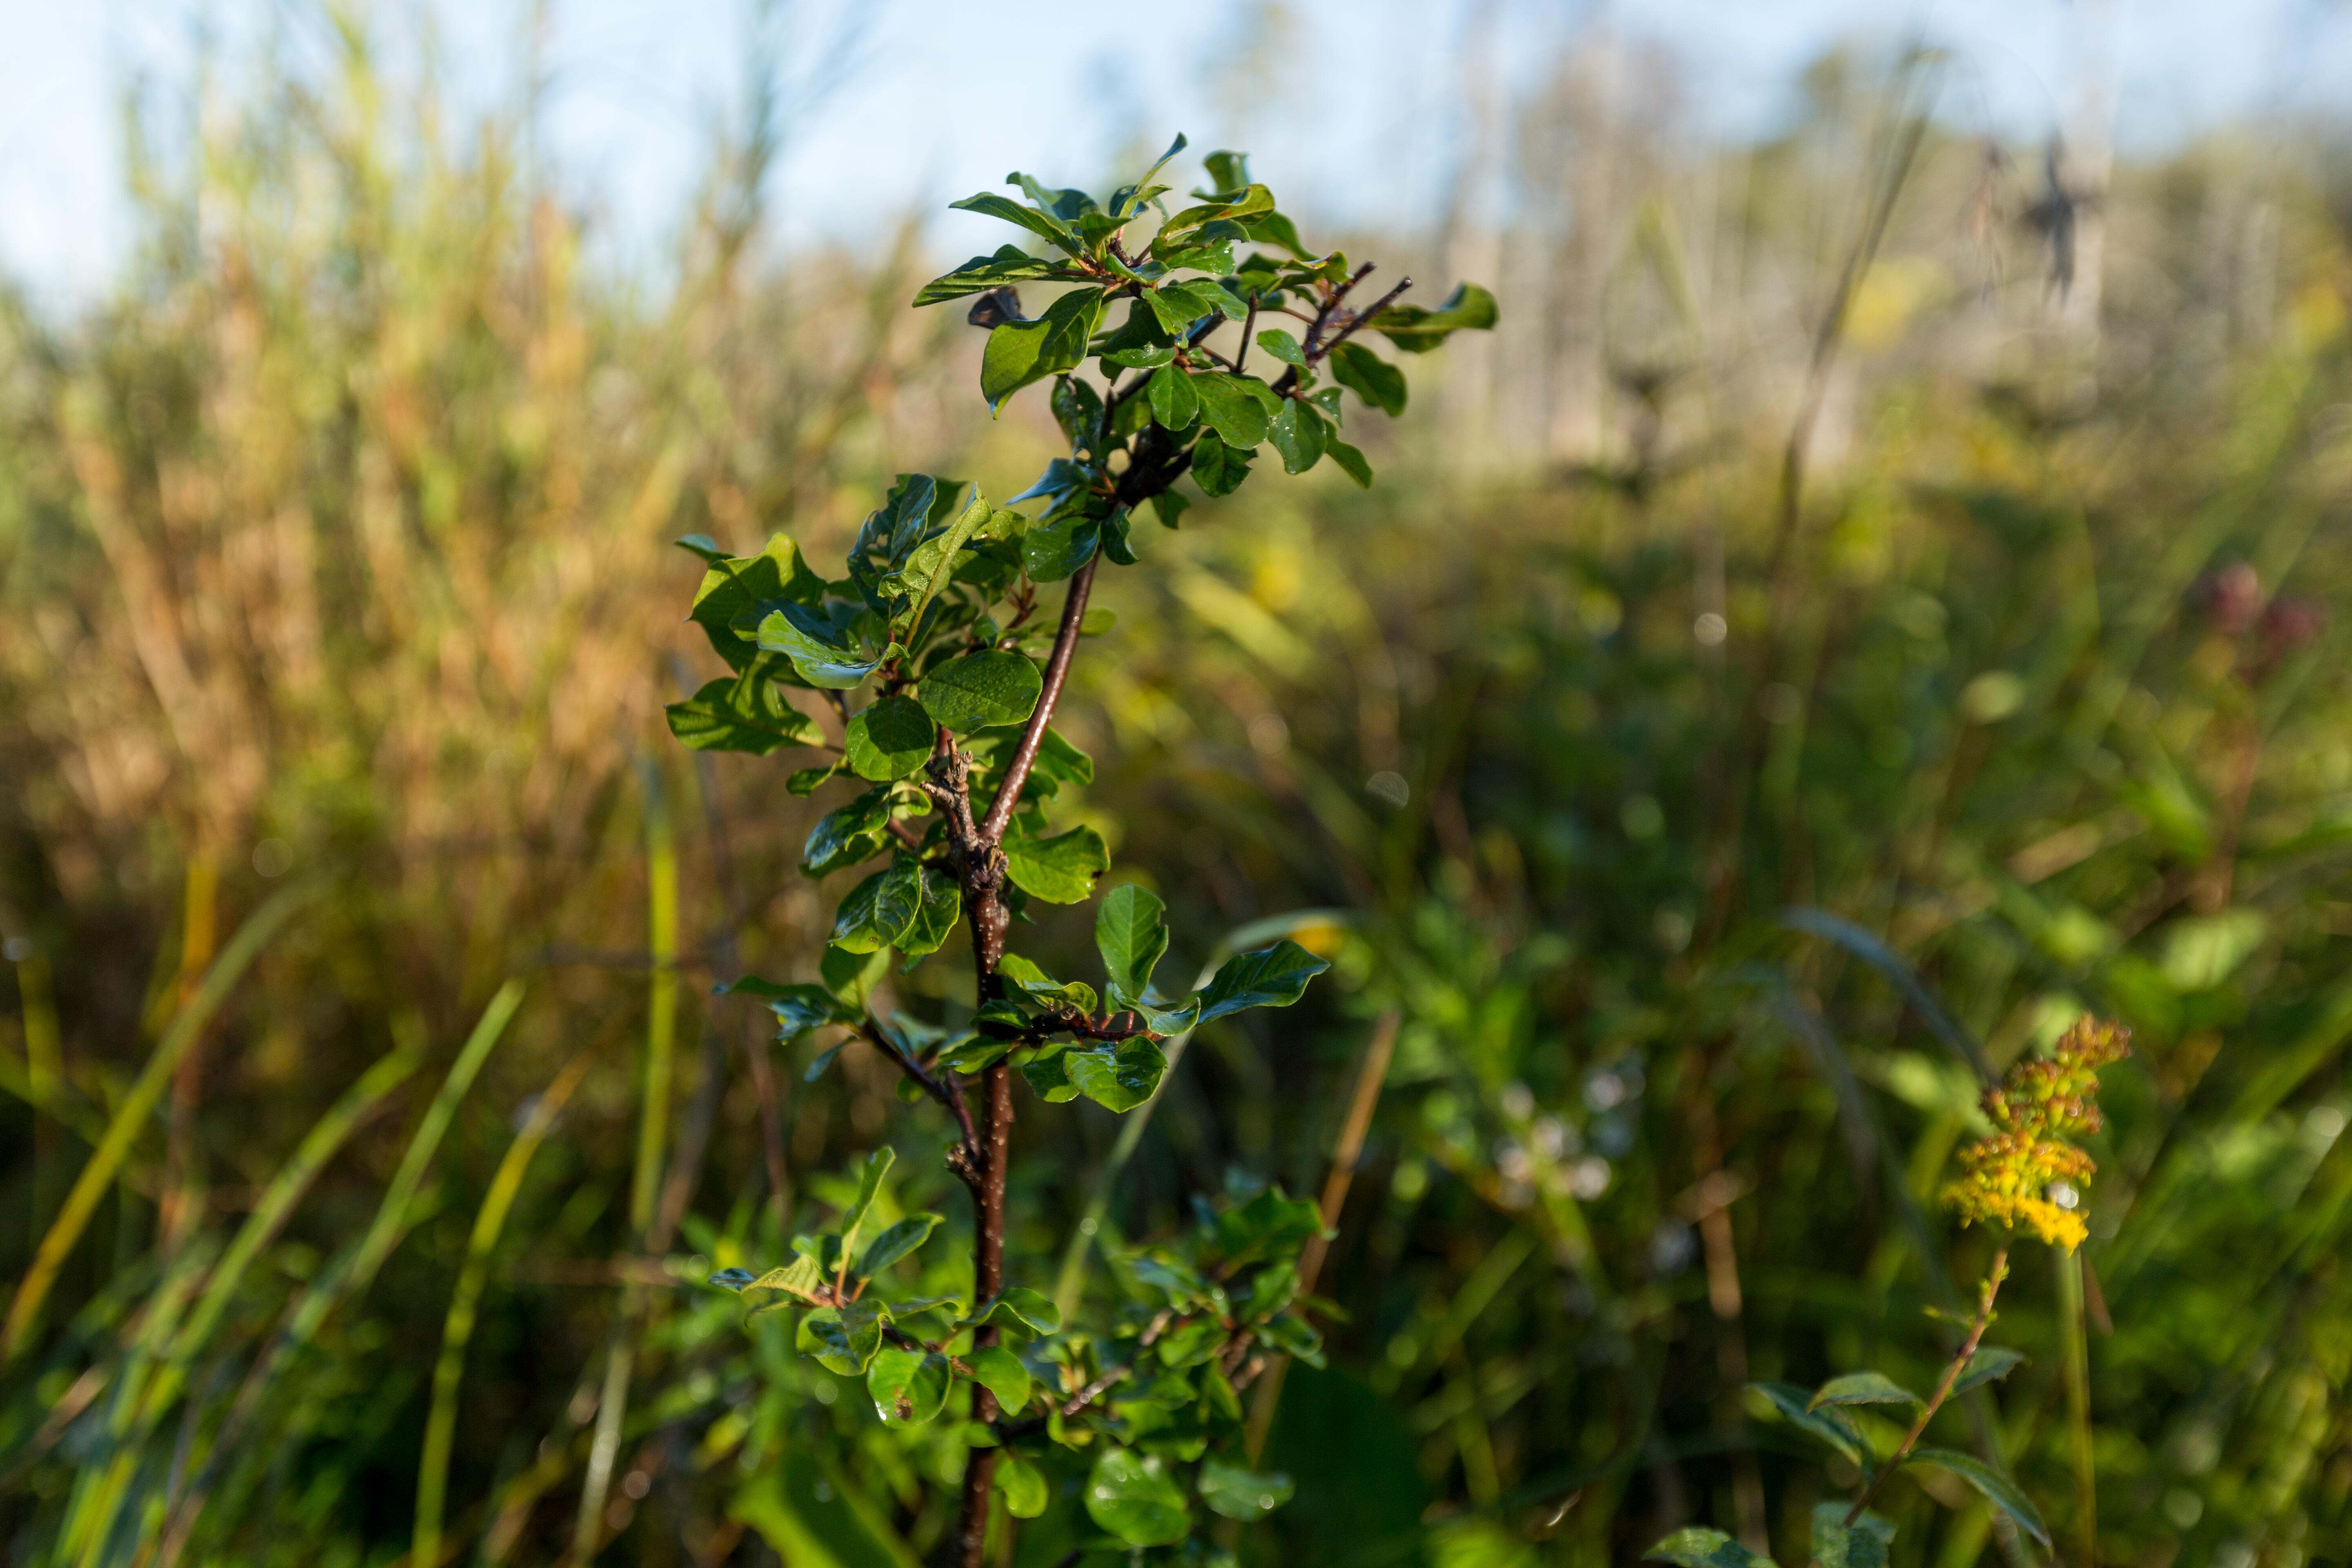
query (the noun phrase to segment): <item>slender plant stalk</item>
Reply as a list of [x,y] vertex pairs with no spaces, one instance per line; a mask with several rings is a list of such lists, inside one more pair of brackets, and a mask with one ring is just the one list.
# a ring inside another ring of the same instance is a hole
[[1886,1479],[1896,1470],[1916,1445],[1930,1420],[1949,1397],[1955,1383],[1973,1357],[1992,1318],[1994,1300],[2008,1273],[2008,1248],[2006,1242],[1997,1249],[1979,1289],[1979,1306],[1964,1341],[1947,1367],[1937,1385],[1898,1447],[1854,1502],[1843,1521],[1850,1527],[1858,1521]]
[[[638,1142],[630,1204],[630,1233],[639,1248],[649,1247],[655,1225],[669,1114],[674,1064],[678,897],[676,846],[659,771],[650,765],[645,769],[649,897],[649,950],[652,966]],[[637,1335],[647,1304],[644,1286],[632,1283],[624,1289],[622,1310],[612,1332],[595,1430],[573,1535],[571,1561],[583,1566],[593,1558],[603,1532],[604,1510],[621,1441],[633,1374]]]
[[537,1100],[494,1175],[470,1236],[467,1256],[445,1321],[444,1338],[435,1369],[431,1406],[420,1460],[411,1561],[415,1564],[438,1563],[449,1465],[466,1352],[488,1274],[488,1261],[531,1160],[590,1066],[593,1058],[585,1052],[571,1059]]
[[2076,1551],[2082,1568],[2095,1568],[2097,1550],[2095,1471],[2089,1404],[2084,1263],[2080,1249],[2058,1255],[2055,1261],[2072,1464],[2076,1489],[2075,1525]]
[[250,916],[213,963],[194,994],[178,1012],[139,1077],[110,1119],[104,1137],[84,1168],[17,1288],[0,1337],[0,1367],[26,1351],[38,1312],[59,1271],[176,1071],[177,1066],[245,971],[296,911],[323,890],[323,884],[310,882],[284,889]]
[[[1349,1110],[1333,1151],[1331,1165],[1318,1202],[1324,1232],[1308,1242],[1298,1263],[1298,1292],[1302,1297],[1313,1293],[1328,1250],[1330,1234],[1336,1230],[1385,1079],[1401,1025],[1401,1014],[1392,1009],[1381,1016],[1364,1050],[1351,1094]],[[1289,1362],[1287,1355],[1272,1357],[1254,1395],[1245,1433],[1245,1451],[1253,1467],[1257,1463],[1276,1413]]]

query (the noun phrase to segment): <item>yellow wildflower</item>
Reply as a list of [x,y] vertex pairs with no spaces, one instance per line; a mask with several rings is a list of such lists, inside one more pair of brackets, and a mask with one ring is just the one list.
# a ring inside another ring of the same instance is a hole
[[2095,1099],[2098,1068],[2127,1055],[2128,1031],[2119,1026],[2085,1017],[2063,1035],[2048,1058],[2018,1062],[1984,1099],[1984,1108],[1997,1131],[1960,1152],[1963,1176],[1946,1188],[1942,1198],[1958,1211],[1963,1223],[1996,1223],[2011,1229],[2030,1229],[2046,1243],[2074,1250],[2086,1237],[2085,1226],[2070,1204],[2063,1206],[2050,1194],[2061,1184],[2078,1194],[2095,1169],[2089,1156],[2067,1140],[2099,1131],[2102,1122]]

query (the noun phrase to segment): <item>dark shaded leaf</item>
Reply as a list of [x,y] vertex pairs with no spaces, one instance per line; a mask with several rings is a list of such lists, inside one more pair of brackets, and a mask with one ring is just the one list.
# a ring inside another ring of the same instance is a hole
[[1494,296],[1483,287],[1466,282],[1458,286],[1442,306],[1433,310],[1412,305],[1392,305],[1381,311],[1368,324],[1406,353],[1425,353],[1438,346],[1455,330],[1491,330],[1499,315]]
[[1310,980],[1328,968],[1328,963],[1286,938],[1267,948],[1236,955],[1219,968],[1209,985],[1199,994],[1202,1006],[1198,1021],[1203,1023],[1253,1007],[1290,1005],[1299,998]]
[[1401,416],[1407,406],[1408,386],[1402,372],[1363,344],[1350,342],[1338,344],[1327,360],[1332,376],[1340,385],[1356,394],[1365,403],[1392,416]]
[[1935,1447],[1919,1447],[1907,1458],[1906,1465],[1927,1464],[1940,1467],[1961,1478],[1986,1498],[1995,1509],[2008,1516],[2046,1548],[2052,1544],[2052,1538],[2036,1508],[2011,1479],[1999,1472],[1976,1457],[1964,1452]]
[[823,736],[814,720],[789,704],[777,684],[754,667],[740,677],[709,681],[689,700],[667,705],[665,711],[672,735],[692,749],[739,752],[762,756],[786,744],[821,744]]
[[991,256],[972,258],[959,268],[927,283],[911,300],[914,307],[919,308],[1023,281],[1083,279],[1086,274],[1050,258],[1028,256],[1014,246],[1005,245]]

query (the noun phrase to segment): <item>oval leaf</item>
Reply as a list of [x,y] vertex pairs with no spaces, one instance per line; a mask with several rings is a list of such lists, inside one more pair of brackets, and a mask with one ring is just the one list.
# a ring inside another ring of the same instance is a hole
[[2026,1359],[2021,1352],[2000,1347],[1983,1347],[1975,1352],[1954,1383],[1951,1393],[1955,1395],[1986,1383],[2004,1377]]
[[1016,1414],[1027,1405],[1034,1381],[1026,1365],[1010,1350],[999,1344],[976,1351],[967,1359],[973,1379],[991,1393],[1006,1414]]
[[1102,1454],[1094,1466],[1085,1492],[1086,1510],[1097,1526],[1135,1546],[1167,1545],[1183,1540],[1190,1531],[1189,1507],[1182,1492],[1166,1472],[1160,1458],[1140,1456],[1127,1448],[1110,1447]]
[[902,696],[890,696],[853,716],[847,721],[845,748],[848,765],[859,777],[879,783],[907,777],[920,770],[932,752],[937,727],[918,702]]
[[1065,1052],[1059,1059],[1069,1082],[1078,1090],[1116,1113],[1123,1113],[1144,1103],[1156,1089],[1167,1068],[1166,1058],[1150,1037],[1139,1036],[1112,1043]]
[[1007,1511],[1016,1518],[1036,1518],[1044,1512],[1049,1501],[1049,1489],[1043,1473],[1036,1466],[1012,1454],[1004,1454],[998,1459],[992,1483],[1004,1493]]
[[1042,690],[1042,679],[1034,663],[1021,654],[999,650],[951,660],[923,676],[919,694],[921,707],[930,717],[957,733],[968,733],[989,726],[1023,723],[1034,710]]
[[927,1212],[908,1215],[887,1227],[869,1245],[852,1271],[860,1278],[870,1278],[918,1249],[942,1221],[942,1215]]
[[1875,1371],[1864,1371],[1834,1377],[1817,1388],[1806,1407],[1811,1412],[1825,1406],[1879,1404],[1921,1404],[1919,1397]]
[[667,705],[664,710],[673,735],[690,748],[764,755],[786,744],[817,744],[823,739],[814,721],[786,701],[775,682],[754,672],[737,679],[721,679],[706,683],[690,700]]
[[1109,867],[1107,847],[1099,834],[1090,827],[1078,827],[1048,838],[1008,837],[1003,846],[1011,879],[1022,890],[1046,902],[1061,904],[1078,903],[1092,894],[1095,879]]
[[1164,902],[1148,889],[1128,883],[1108,892],[1098,910],[1096,938],[1108,979],[1108,993],[1114,1005],[1129,1007],[1142,999],[1157,963],[1168,949],[1169,936],[1164,921]]
[[1201,1010],[1195,1022],[1202,1023],[1253,1007],[1290,1005],[1299,998],[1310,980],[1328,968],[1328,963],[1286,938],[1271,947],[1240,954],[1223,963],[1200,995]]
[[906,1426],[924,1424],[935,1418],[943,1408],[950,1384],[950,1369],[944,1357],[921,1351],[893,1346],[877,1352],[867,1373],[867,1389],[882,1419],[889,1425]]

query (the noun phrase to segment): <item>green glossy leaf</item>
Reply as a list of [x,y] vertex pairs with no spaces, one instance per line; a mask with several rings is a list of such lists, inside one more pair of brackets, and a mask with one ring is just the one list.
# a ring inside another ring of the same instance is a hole
[[[728,552],[719,547],[711,536],[701,533],[693,533],[682,537],[673,542],[677,547],[696,555],[709,566],[716,566],[730,558]],[[740,1272],[739,1269],[726,1272]]]
[[1323,456],[1330,433],[1322,415],[1303,400],[1288,399],[1267,426],[1267,440],[1282,458],[1286,473],[1297,474],[1311,469]]
[[1139,1455],[1128,1448],[1108,1447],[1096,1460],[1085,1490],[1086,1510],[1097,1526],[1136,1547],[1167,1545],[1183,1540],[1191,1529],[1189,1504],[1159,1457]]
[[1331,353],[1327,363],[1333,379],[1360,398],[1366,404],[1392,416],[1401,416],[1407,406],[1408,388],[1403,373],[1364,344],[1350,342],[1339,344]]
[[887,971],[887,957],[881,954],[861,954],[828,945],[820,963],[820,979],[826,989],[851,1010],[862,1009],[873,989]]
[[1208,372],[1191,377],[1199,399],[1201,417],[1229,448],[1253,448],[1266,438],[1270,414],[1250,385],[1250,379],[1219,372]]
[[1171,430],[1181,430],[1192,425],[1199,416],[1200,404],[1190,373],[1171,364],[1156,371],[1149,384],[1147,392],[1154,419]]
[[[1033,766],[1032,777],[1043,774],[1056,781],[1078,784],[1091,784],[1096,776],[1093,757],[1050,727],[1044,731]],[[1081,635],[1093,636],[1109,629],[1109,623],[1097,623],[1097,614],[1108,616],[1111,612],[1089,610]]]
[[1023,1065],[1021,1070],[1035,1093],[1047,1103],[1062,1103],[1076,1099],[1079,1091],[1069,1077],[1065,1058],[1069,1052],[1062,1050],[1051,1055],[1039,1057]]
[[909,601],[897,623],[906,627],[905,636],[911,640],[920,627],[924,611],[949,583],[959,564],[971,559],[963,553],[971,541],[1003,530],[1002,517],[1019,518],[990,505],[975,486],[970,503],[945,528],[922,538],[904,553],[902,565],[880,584],[886,594],[908,595]]
[[1327,442],[1327,453],[1340,468],[1361,488],[1370,489],[1374,476],[1368,461],[1359,448],[1332,437]]
[[1256,337],[1256,342],[1266,353],[1285,364],[1304,368],[1307,363],[1304,352],[1297,338],[1288,331],[1277,328],[1260,331]]
[[805,798],[843,770],[844,764],[839,759],[828,764],[796,771],[788,776],[784,784],[788,794]]
[[1114,1005],[1123,1007],[1136,1006],[1145,994],[1157,964],[1167,950],[1170,939],[1164,921],[1164,902],[1148,889],[1129,883],[1114,889],[1105,896],[1097,914],[1096,939],[1108,978],[1108,994]]
[[1757,1382],[1748,1386],[1763,1395],[1790,1425],[1831,1447],[1858,1467],[1868,1468],[1871,1454],[1858,1429],[1839,1411],[1833,1408],[1818,1411],[1809,1409],[1810,1391],[1784,1384]]
[[1161,492],[1151,500],[1161,525],[1173,531],[1178,527],[1182,513],[1191,503],[1188,497],[1172,489]]
[[959,268],[927,283],[913,299],[912,305],[919,308],[1019,282],[1039,280],[1082,279],[1086,274],[1047,258],[1031,257],[1013,246],[1006,244],[991,256],[972,258]]
[[956,733],[968,733],[982,728],[1025,722],[1042,692],[1042,680],[1034,661],[1017,652],[993,650],[951,660],[925,673],[917,695],[929,716]]
[[1202,161],[1213,189],[1205,195],[1215,195],[1243,192],[1251,183],[1247,172],[1247,153],[1218,149],[1204,155]]
[[856,646],[838,635],[827,636],[810,624],[814,618],[805,612],[795,619],[796,606],[789,605],[767,614],[759,623],[757,636],[760,648],[784,654],[801,677],[818,688],[846,690],[856,687],[896,652],[895,646],[877,650]]
[[1817,1568],[1886,1568],[1889,1547],[1896,1531],[1891,1521],[1866,1511],[1850,1526],[1844,1521],[1852,1506],[1843,1500],[1816,1503],[1812,1517],[1811,1547]]
[[804,1256],[796,1258],[789,1265],[772,1268],[754,1279],[749,1279],[740,1289],[783,1291],[803,1300],[814,1300],[826,1283],[816,1259]]
[[796,1349],[815,1358],[829,1370],[842,1375],[862,1374],[882,1345],[882,1324],[888,1314],[885,1304],[868,1298],[837,1308],[816,1308],[803,1315],[795,1333]]
[[1211,1510],[1225,1517],[1248,1522],[1256,1521],[1288,1500],[1295,1490],[1288,1476],[1281,1474],[1260,1474],[1212,1459],[1203,1464],[1198,1482],[1201,1496]]
[[1156,1089],[1167,1068],[1166,1058],[1150,1038],[1139,1036],[1083,1048],[1071,1048],[1059,1058],[1069,1082],[1079,1091],[1114,1112],[1124,1113],[1145,1102]]
[[1906,1462],[1909,1465],[1929,1464],[1949,1470],[1976,1489],[1995,1509],[2006,1514],[2046,1548],[2052,1544],[2051,1536],[2036,1508],[2013,1480],[1969,1453],[1936,1447],[1916,1448]]
[[1880,1404],[1910,1404],[1916,1405],[1923,1403],[1919,1397],[1877,1372],[1865,1370],[1835,1377],[1820,1385],[1807,1404],[1808,1410],[1818,1410],[1825,1406]]
[[1180,132],[1167,149],[1139,180],[1114,192],[1108,207],[1109,215],[1115,219],[1124,219],[1133,215],[1150,199],[1150,183],[1162,168],[1189,144],[1188,138]]
[[1045,839],[1016,834],[1008,836],[1003,847],[1011,880],[1024,892],[1049,903],[1066,904],[1080,902],[1092,894],[1096,878],[1109,867],[1107,847],[1097,831],[1081,826]]
[[772,535],[760,554],[747,557],[714,556],[698,549],[709,565],[693,601],[688,617],[703,627],[715,650],[740,672],[749,667],[757,651],[754,644],[732,629],[737,620],[751,614],[756,608],[788,600],[814,605],[823,595],[823,581],[806,564],[793,539],[780,532]]
[[840,1246],[845,1256],[856,1251],[861,1231],[878,1196],[883,1181],[895,1161],[895,1152],[887,1144],[873,1150],[863,1166],[858,1192],[843,1216]]
[[2027,1359],[2021,1352],[2001,1347],[1980,1347],[1972,1355],[1955,1381],[1951,1392],[1952,1397],[1988,1382],[2002,1378]]
[[1043,1472],[1034,1465],[1013,1454],[1004,1454],[997,1460],[992,1484],[1004,1492],[1006,1510],[1015,1518],[1037,1518],[1045,1512],[1050,1500],[1049,1489]]
[[1458,286],[1441,307],[1433,310],[1412,305],[1392,305],[1381,311],[1369,324],[1405,353],[1425,353],[1438,346],[1454,331],[1492,329],[1499,315],[1494,296],[1483,287],[1466,282]]
[[1213,429],[1202,434],[1193,447],[1191,471],[1204,494],[1213,499],[1232,493],[1247,478],[1251,448],[1231,447]]
[[937,951],[953,932],[961,913],[961,891],[952,879],[942,872],[926,868],[921,871],[920,900],[915,918],[892,942],[910,961]]
[[1015,1415],[1029,1403],[1034,1381],[1027,1367],[1013,1351],[998,1344],[977,1350],[966,1358],[975,1381],[993,1394],[1003,1412]]
[[942,1355],[894,1346],[882,1349],[873,1358],[867,1373],[867,1387],[877,1410],[886,1423],[894,1426],[922,1425],[937,1417],[944,1406],[951,1382],[950,1366]]
[[802,869],[811,877],[822,877],[868,859],[887,844],[890,805],[887,792],[877,789],[866,793],[823,816],[812,830],[803,850]]
[[1034,582],[1045,584],[1066,580],[1092,559],[1103,540],[1103,519],[1081,509],[1071,509],[1056,515],[1051,521],[1031,526],[1022,542],[1023,567]]
[[1050,1298],[1034,1289],[1013,1286],[977,1308],[960,1326],[977,1327],[992,1323],[1005,1327],[1015,1327],[1035,1334],[1050,1335],[1060,1331],[1063,1315]]
[[672,735],[692,749],[739,752],[762,756],[786,744],[821,744],[823,736],[814,721],[787,702],[780,687],[754,668],[740,677],[709,681],[689,700],[667,705],[665,711]]
[[1066,1005],[1082,1013],[1093,1013],[1097,1000],[1094,990],[1082,983],[1063,983],[1055,980],[1033,962],[1019,954],[1007,953],[1001,960],[998,972],[1003,977],[1013,982],[1023,993],[1043,1004]]
[[1003,324],[992,330],[982,358],[982,392],[993,409],[1014,391],[1047,376],[1076,368],[1084,360],[1102,310],[1103,300],[1099,289],[1078,289],[1059,297],[1034,321]]
[[1085,248],[1072,227],[1058,218],[1025,206],[1000,194],[986,192],[948,205],[952,208],[975,212],[1013,223],[1049,240],[1075,256]]
[[1653,1545],[1643,1555],[1644,1560],[1677,1564],[1681,1568],[1774,1568],[1771,1559],[1753,1552],[1720,1531],[1706,1527],[1692,1526],[1678,1530]]
[[887,781],[908,777],[919,771],[933,752],[936,727],[919,703],[902,696],[889,696],[852,716],[847,722],[845,747],[847,764],[859,777],[874,781]]
[[1198,1022],[1204,1023],[1252,1007],[1292,1005],[1303,994],[1307,983],[1328,968],[1328,963],[1286,938],[1267,948],[1236,955],[1219,968],[1209,985],[1199,994],[1202,1007]]
[[866,1248],[852,1270],[859,1278],[873,1277],[921,1247],[942,1220],[942,1215],[927,1212],[908,1215],[885,1229]]

